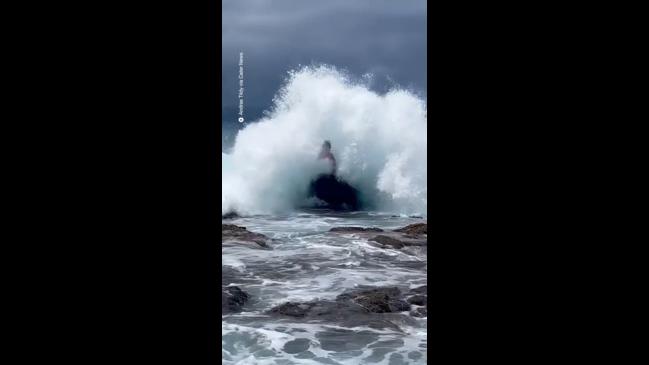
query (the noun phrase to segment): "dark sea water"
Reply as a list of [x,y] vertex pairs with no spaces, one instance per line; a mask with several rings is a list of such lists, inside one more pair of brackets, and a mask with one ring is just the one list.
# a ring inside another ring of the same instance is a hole
[[[352,318],[336,321],[272,316],[266,313],[271,308],[286,302],[305,302],[313,300],[334,300],[337,295],[360,286],[396,286],[403,292],[427,284],[427,263],[426,248],[418,247],[402,250],[380,248],[368,241],[368,237],[361,234],[344,234],[329,232],[332,227],[349,226],[376,227],[384,229],[394,229],[424,221],[420,218],[396,217],[386,214],[363,212],[342,213],[323,210],[306,210],[285,215],[245,217],[224,221],[273,238],[270,249],[260,249],[249,246],[224,242],[222,250],[223,269],[222,280],[224,285],[238,286],[251,296],[240,313],[223,315],[222,320],[222,364],[425,364],[427,359],[427,318],[414,318],[407,312],[372,315],[374,319]],[[374,321],[382,321],[390,325],[378,327]]]

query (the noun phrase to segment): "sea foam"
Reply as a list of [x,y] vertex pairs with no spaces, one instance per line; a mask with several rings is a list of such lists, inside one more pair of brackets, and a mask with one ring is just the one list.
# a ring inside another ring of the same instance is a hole
[[427,113],[425,100],[411,91],[395,88],[384,94],[378,94],[368,87],[367,81],[353,81],[350,76],[330,66],[312,66],[289,72],[287,79],[275,97],[273,107],[262,119],[248,124],[238,132],[231,151],[222,154],[223,168],[222,212],[236,211],[242,214],[266,214],[284,212],[309,204],[306,198],[310,181],[318,175],[327,171],[326,161],[316,159],[324,140],[329,140],[338,165],[338,176],[359,190],[364,209],[405,214],[425,214],[427,206]]

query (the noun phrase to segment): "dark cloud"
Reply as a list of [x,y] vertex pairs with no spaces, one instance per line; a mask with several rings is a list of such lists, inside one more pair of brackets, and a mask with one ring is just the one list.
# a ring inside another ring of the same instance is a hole
[[223,123],[229,123],[237,119],[238,65],[239,52],[244,52],[245,88],[245,116],[250,120],[259,118],[262,111],[270,107],[273,98],[289,70],[313,63],[328,63],[358,76],[368,73],[375,74],[373,88],[382,93],[394,83],[426,96],[426,0],[225,0],[223,4],[222,21],[223,40],[222,59]]

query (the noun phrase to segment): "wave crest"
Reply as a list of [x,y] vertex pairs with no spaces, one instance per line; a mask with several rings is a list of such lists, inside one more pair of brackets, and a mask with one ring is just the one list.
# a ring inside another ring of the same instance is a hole
[[243,214],[265,214],[289,211],[307,203],[305,199],[309,184],[317,175],[327,171],[326,162],[316,159],[323,140],[330,140],[338,165],[338,175],[360,191],[362,204],[366,209],[408,214],[425,214],[427,203],[427,133],[427,114],[425,101],[409,91],[396,88],[383,95],[371,91],[366,83],[352,81],[349,76],[331,66],[314,66],[290,72],[284,85],[275,98],[273,109],[259,121],[248,124],[237,135],[231,152],[223,155],[223,178],[222,207],[223,213],[234,210]]

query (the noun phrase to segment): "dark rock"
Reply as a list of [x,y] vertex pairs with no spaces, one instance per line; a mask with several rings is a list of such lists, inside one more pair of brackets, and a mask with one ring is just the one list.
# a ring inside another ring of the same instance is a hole
[[235,212],[233,211],[229,212],[225,213],[227,214],[222,215],[222,219],[232,219],[241,217]]
[[332,321],[341,321],[347,319],[350,315],[367,313],[367,310],[354,303],[351,303],[322,300],[302,303],[296,302],[290,302],[284,303],[269,310],[269,314],[281,315],[300,318],[305,317],[321,319]]
[[389,304],[391,312],[398,312],[407,311],[411,308],[410,304],[405,301],[401,299],[394,299],[396,300],[391,300]]
[[415,223],[417,224],[412,224],[402,228],[394,230],[396,231],[394,232],[399,232],[414,236],[423,234],[427,234],[427,223]]
[[379,235],[375,237],[370,239],[370,241],[374,241],[379,243],[385,246],[389,246],[398,249],[402,248],[406,245],[401,241],[391,237],[383,235]]
[[407,301],[408,303],[416,305],[421,306],[427,305],[427,296],[423,295],[417,295],[410,297]]
[[311,316],[336,321],[346,320],[349,315],[366,313],[366,310],[357,304],[352,302],[330,301],[317,301],[311,308],[310,313]]
[[354,301],[371,312],[376,313],[387,313],[392,312],[389,303],[389,298],[387,295],[379,293],[373,293],[366,296],[359,297],[354,299]]
[[288,302],[283,304],[282,304],[271,309],[269,312],[275,314],[279,314],[294,317],[305,317],[310,310],[315,304],[311,302],[307,303]]
[[358,196],[358,191],[349,184],[333,175],[325,175],[327,174],[319,176],[310,184],[308,196],[314,196],[320,200],[327,203],[330,208],[336,210],[356,210],[360,208]]
[[427,307],[417,307],[411,311],[410,314],[411,316],[416,317],[427,317]]
[[360,232],[383,232],[383,230],[379,228],[373,227],[368,228],[360,227],[335,227],[330,229],[330,232],[343,232],[347,233]]
[[375,236],[368,241],[373,241],[379,243],[382,247],[387,248],[401,249],[405,247],[418,246],[422,247],[427,245],[427,241],[426,236],[422,235],[416,235],[404,234],[400,232],[387,232],[384,234]]
[[354,299],[360,296],[364,296],[370,294],[378,293],[393,297],[398,297],[401,295],[401,291],[396,287],[376,287],[374,288],[371,287],[367,288],[362,288],[348,291],[337,296],[336,301]]
[[284,316],[309,320],[332,322],[344,327],[366,326],[377,329],[389,329],[401,332],[402,331],[397,323],[404,323],[403,321],[408,319],[414,321],[410,316],[404,317],[402,313],[411,310],[411,305],[402,299],[400,290],[396,287],[367,287],[343,293],[337,296],[335,300],[318,300],[307,302],[287,302],[272,308],[265,313],[275,316]]
[[243,306],[249,299],[249,295],[243,291],[239,287],[234,286],[230,287],[222,287],[222,314],[240,312]]
[[427,285],[424,285],[419,287],[411,289],[410,288],[410,293],[417,294],[427,294]]
[[240,227],[235,225],[229,224],[222,224],[222,241],[235,241],[252,242],[262,247],[268,247],[267,242],[269,238],[261,234],[248,231],[245,227]]
[[344,301],[351,300],[372,313],[389,313],[409,310],[410,306],[407,302],[403,301],[400,297],[401,294],[399,289],[395,287],[386,287],[382,288],[366,289],[357,290],[339,295],[336,299],[338,301]]

